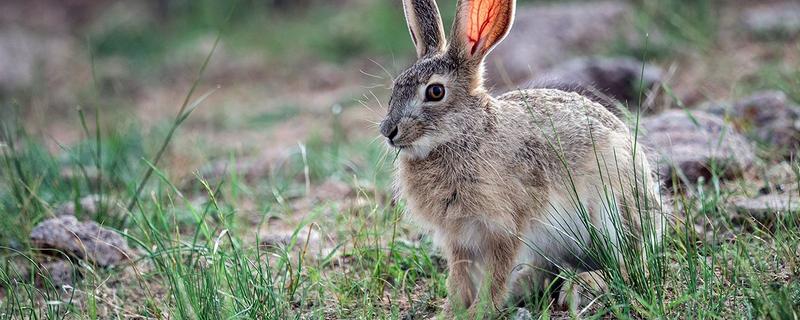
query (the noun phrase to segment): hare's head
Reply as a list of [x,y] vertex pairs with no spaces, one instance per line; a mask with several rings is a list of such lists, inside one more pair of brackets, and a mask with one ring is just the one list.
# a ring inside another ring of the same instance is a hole
[[515,0],[459,0],[450,43],[446,40],[442,20],[435,0],[403,0],[405,16],[417,54],[418,60],[395,79],[387,116],[381,124],[381,133],[388,138],[389,144],[404,151],[407,155],[417,158],[424,158],[434,148],[461,135],[467,135],[469,127],[480,124],[487,100],[482,78],[484,57],[509,33],[514,16]]

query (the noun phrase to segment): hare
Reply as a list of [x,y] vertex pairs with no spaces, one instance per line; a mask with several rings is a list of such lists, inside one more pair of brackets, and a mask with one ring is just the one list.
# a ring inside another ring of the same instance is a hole
[[548,89],[520,90],[492,97],[483,86],[483,60],[510,31],[515,13],[515,0],[459,0],[450,42],[446,40],[442,21],[435,0],[403,0],[404,10],[418,60],[394,80],[387,117],[379,125],[390,146],[399,150],[396,172],[398,195],[404,199],[411,217],[418,225],[426,226],[448,261],[448,301],[451,308],[473,312],[479,300],[490,302],[499,310],[511,296],[515,297],[550,283],[560,271],[575,272],[581,285],[562,285],[558,300],[561,304],[580,305],[583,293],[606,290],[596,256],[590,251],[593,231],[604,234],[614,244],[627,239],[641,244],[643,219],[655,223],[653,230],[660,230],[658,187],[646,156],[625,124],[605,108],[577,94]]

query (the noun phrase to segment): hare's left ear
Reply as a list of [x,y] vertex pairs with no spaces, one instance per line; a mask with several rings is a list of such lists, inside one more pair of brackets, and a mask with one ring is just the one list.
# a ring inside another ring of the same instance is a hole
[[504,39],[511,29],[514,17],[515,7],[515,0],[459,0],[453,30],[451,50],[455,55],[467,61],[482,62],[486,55],[498,44]]
[[442,19],[435,0],[403,0],[404,11],[409,30],[419,58],[434,53],[444,51],[446,43]]

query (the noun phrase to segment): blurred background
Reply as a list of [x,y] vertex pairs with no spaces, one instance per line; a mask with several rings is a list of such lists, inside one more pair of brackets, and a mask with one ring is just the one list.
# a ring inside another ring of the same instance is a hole
[[[273,242],[282,243],[297,237],[297,230],[312,217],[319,233],[307,237],[322,248],[357,251],[395,236],[395,203],[391,201],[391,160],[375,125],[384,115],[393,77],[416,59],[399,0],[136,0],[0,0],[0,149],[3,155],[0,191],[0,252],[31,249],[31,231],[39,222],[65,212],[121,230],[137,229],[129,204],[147,169],[158,168],[140,198],[148,197],[142,215],[169,216],[181,231],[169,244],[182,247],[181,236],[196,235],[194,210],[214,201],[215,208],[206,220],[211,227],[199,237],[210,249],[220,229],[235,231],[247,248],[257,233],[273,236]],[[554,87],[578,90],[618,112],[633,111],[649,116],[668,109],[700,109],[727,119],[725,108],[741,105],[749,122],[733,123],[759,146],[754,151],[766,169],[791,157],[800,145],[800,23],[800,3],[796,0],[615,0],[589,1],[519,0],[514,30],[487,60],[487,82],[494,92],[531,87]],[[342,303],[319,296],[319,305],[359,305],[358,283],[346,278],[338,291]],[[391,252],[392,259],[407,261],[386,267],[400,276],[430,247]],[[418,277],[433,280],[433,301],[444,295],[442,267],[428,260]],[[456,0],[439,0],[448,33]],[[183,104],[194,112],[174,133],[175,118]],[[220,178],[226,181],[218,206],[208,190]],[[375,270],[376,261],[361,257],[362,265],[346,270]],[[172,196],[187,201],[158,215]],[[129,296],[123,297],[125,311],[142,312]],[[375,301],[383,301],[383,281],[373,285]],[[402,225],[398,238],[419,240]],[[163,293],[155,289],[148,297],[158,305]],[[157,164],[148,163],[158,152],[164,144],[164,155]],[[158,289],[162,281],[148,278],[146,282]],[[409,295],[420,290],[403,286]],[[345,319],[351,310],[338,310]],[[757,110],[778,110],[760,115]]]
[[[399,1],[345,0],[252,0],[230,1],[202,0],[0,0],[0,117],[5,128],[0,141],[18,140],[27,154],[31,173],[41,174],[42,200],[57,204],[93,192],[90,186],[75,186],[75,179],[106,174],[107,190],[116,190],[128,197],[148,165],[141,159],[153,159],[166,135],[170,141],[159,164],[165,177],[189,185],[198,177],[221,177],[233,170],[257,186],[251,195],[256,199],[276,186],[266,180],[287,162],[300,162],[298,144],[311,144],[312,157],[322,168],[311,168],[312,182],[321,183],[333,175],[343,179],[352,172],[379,171],[368,154],[386,153],[375,125],[383,116],[393,77],[416,59]],[[765,92],[785,104],[800,100],[800,4],[796,1],[691,0],[571,1],[520,0],[513,32],[487,59],[487,85],[498,93],[509,89],[547,86],[580,91],[618,111],[620,107],[646,115],[673,108],[711,108]],[[169,134],[178,111],[183,103],[197,102],[197,108],[175,135]],[[438,1],[449,33],[456,0]],[[10,190],[2,193],[6,208],[14,208]],[[762,153],[766,158],[784,158],[768,146]],[[103,164],[92,166],[98,143]],[[27,232],[23,227],[15,238],[26,240]],[[39,211],[29,217],[36,222],[45,216]],[[798,131],[790,123],[787,134]]]
[[[0,106],[3,117],[18,116],[52,148],[82,139],[76,109],[80,107],[90,114],[99,109],[108,130],[156,127],[175,113],[221,30],[221,41],[201,79],[200,93],[219,87],[189,121],[189,131],[175,147],[190,149],[202,142],[213,149],[202,153],[208,156],[224,154],[231,149],[246,153],[304,140],[332,117],[331,106],[338,105],[342,110],[347,134],[374,136],[377,132],[367,123],[380,118],[391,77],[413,61],[413,50],[403,19],[400,1],[337,0],[333,1],[244,0],[240,1],[184,0],[113,1],[109,0],[4,0],[0,5]],[[645,86],[664,81],[672,88],[674,97],[648,104],[647,108],[667,108],[680,102],[688,107],[711,100],[736,98],[763,88],[782,89],[796,100],[800,97],[797,80],[798,55],[797,36],[800,26],[797,1],[676,0],[596,1],[522,1],[513,34],[488,60],[488,82],[499,90],[558,82],[595,84],[626,104],[638,105],[638,93],[633,90],[644,65]],[[439,1],[449,30],[455,0]],[[586,61],[591,57],[613,58],[600,61]],[[207,159],[185,159],[197,165]],[[331,132],[315,132],[328,137]]]
[[[382,118],[393,77],[416,59],[405,24],[400,1],[344,0],[252,0],[230,1],[202,0],[0,0],[0,115],[6,128],[2,140],[26,138],[31,152],[52,157],[45,184],[70,185],[61,179],[74,177],[82,160],[88,164],[95,131],[104,137],[105,169],[116,173],[112,178],[120,189],[132,189],[145,166],[141,158],[152,158],[193,86],[198,83],[189,102],[203,97],[197,109],[174,135],[160,164],[168,178],[178,181],[193,180],[196,172],[204,176],[222,175],[232,165],[251,181],[260,181],[290,154],[296,154],[298,144],[362,146],[383,150],[375,124]],[[800,101],[800,4],[796,1],[692,0],[570,1],[520,0],[514,30],[487,60],[487,83],[494,91],[541,86],[577,89],[608,105],[614,104],[646,114],[672,108],[702,108],[769,90],[785,101]],[[336,148],[329,150],[336,158],[316,157],[320,163],[357,162],[361,153],[339,154]],[[449,31],[456,0],[438,1]],[[55,192],[47,201],[67,200],[76,197]],[[206,68],[202,66],[214,49]]]

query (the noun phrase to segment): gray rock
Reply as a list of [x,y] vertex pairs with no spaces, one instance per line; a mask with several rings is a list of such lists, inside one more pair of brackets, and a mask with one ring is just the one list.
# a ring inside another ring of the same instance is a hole
[[[7,273],[6,275],[11,284],[18,283],[30,283],[32,278],[35,285],[39,287],[54,287],[73,286],[80,276],[80,274],[73,264],[69,261],[56,258],[54,259],[45,257],[42,261],[38,261],[34,264],[27,259],[17,260],[9,259],[5,265],[0,265]],[[0,283],[1,286],[7,283]]]
[[71,262],[63,260],[56,260],[41,263],[39,267],[39,271],[36,276],[37,286],[44,287],[49,284],[55,287],[73,286],[80,275]]
[[[673,184],[673,175],[685,178],[687,183],[694,183],[702,177],[707,179],[711,177],[713,168],[717,168],[721,179],[731,179],[739,176],[752,165],[755,156],[751,147],[746,139],[735,131],[719,117],[702,111],[691,111],[691,117],[683,110],[672,110],[656,115],[643,118],[641,124],[643,131],[641,142],[646,146],[651,149],[650,156],[657,156],[658,170],[662,179],[668,186]],[[675,172],[676,167],[679,171]]]
[[577,58],[558,65],[548,71],[532,78],[530,87],[541,88],[552,88],[576,92],[604,105],[611,106],[618,102],[633,108],[639,105],[638,94],[640,88],[646,92],[650,89],[659,84],[663,76],[663,71],[660,67],[645,63],[636,59],[623,57],[619,58],[608,58],[592,57],[590,58]]
[[259,231],[258,245],[264,249],[273,250],[286,250],[294,255],[301,255],[307,258],[315,259],[325,257],[330,257],[338,249],[328,236],[317,230],[312,226],[293,227],[283,222],[275,221],[261,231]]
[[751,198],[741,197],[733,198],[730,203],[729,209],[746,217],[751,217],[762,223],[767,223],[774,222],[776,218],[780,215],[800,209],[800,200],[796,193],[774,193]]
[[783,36],[790,37],[800,33],[800,2],[794,1],[785,2],[759,6],[745,10],[742,15],[741,20],[744,27],[749,32],[759,36]]
[[517,308],[517,310],[512,319],[515,320],[532,320],[533,318],[532,314],[531,313],[528,309],[524,308]]
[[[115,204],[107,198],[103,198],[98,194],[86,196],[78,200],[79,209],[83,212],[87,214],[93,215],[98,213],[100,208],[98,206],[102,200],[102,205],[105,205],[107,210],[113,208]],[[70,202],[66,202],[58,206],[54,210],[54,214],[57,216],[75,215],[78,211],[75,201]]]
[[35,53],[40,45],[35,43],[29,34],[21,31],[11,31],[7,30],[0,33],[0,70],[4,70],[0,75],[0,92],[16,90],[24,88],[32,84],[34,79],[34,68],[37,64]]
[[766,91],[760,91],[740,100],[733,105],[732,111],[734,115],[758,127],[763,126],[781,119],[789,118],[796,119],[798,116],[798,111],[791,107],[787,96],[783,91],[770,90]]
[[48,86],[53,85],[63,86],[71,80],[66,73],[77,71],[76,67],[83,67],[82,65],[75,63],[75,49],[72,43],[67,38],[50,35],[41,34],[28,30],[17,28],[0,29],[0,71],[0,93],[14,91],[29,88],[39,76]]
[[34,248],[56,250],[77,258],[86,260],[101,267],[108,267],[117,265],[129,259],[132,253],[124,239],[116,232],[102,227],[93,221],[83,222],[78,221],[74,216],[61,216],[40,222],[31,232],[30,238]]
[[776,148],[785,157],[793,155],[800,146],[800,108],[792,103],[783,91],[759,91],[732,104],[726,103],[715,103],[704,106],[702,108],[717,115],[730,118],[739,131],[748,132],[751,137],[760,142],[765,142]]
[[742,127],[750,128],[759,140],[766,142],[785,151],[784,156],[790,156],[797,150],[800,143],[800,114],[798,106],[792,105],[785,93],[778,91],[761,91],[734,104],[733,111],[737,117]]
[[585,52],[599,49],[603,45],[619,38],[622,27],[627,25],[626,21],[631,17],[633,10],[628,3],[617,1],[599,1],[595,2],[537,5],[521,5],[517,7],[515,23],[509,35],[492,53],[487,60],[488,74],[488,81],[491,86],[506,88],[518,85],[528,79],[534,74],[564,60],[565,55],[578,51]]
[[260,241],[260,245],[267,248],[286,247],[293,245],[297,248],[303,248],[307,244],[311,247],[318,248],[321,240],[320,234],[312,229],[309,232],[309,228],[304,228],[297,231],[295,236],[295,230],[275,230],[268,234],[262,235]]
[[205,179],[216,181],[229,175],[235,172],[249,182],[252,182],[267,176],[271,170],[280,165],[289,157],[289,152],[269,148],[259,155],[248,157],[239,158],[233,163],[228,159],[223,159],[212,162],[199,170],[201,176]]

